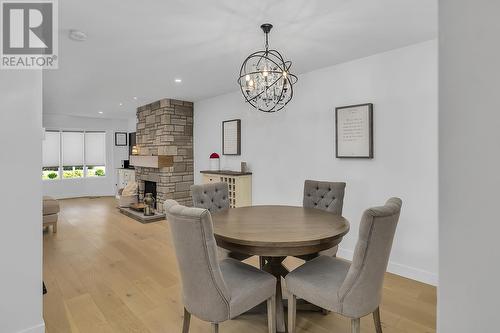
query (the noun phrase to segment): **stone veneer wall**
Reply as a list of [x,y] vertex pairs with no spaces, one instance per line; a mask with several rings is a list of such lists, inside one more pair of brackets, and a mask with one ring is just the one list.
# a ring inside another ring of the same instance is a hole
[[139,195],[142,200],[144,193],[144,180],[157,182],[157,208],[161,213],[163,209],[163,202],[167,199],[174,199],[183,205],[192,206],[192,200],[190,194],[190,187],[193,183],[193,103],[189,102],[170,99],[163,99],[137,108],[137,123],[136,140],[140,155],[171,155],[174,159],[174,166],[161,169],[136,167],[136,180],[139,185]]

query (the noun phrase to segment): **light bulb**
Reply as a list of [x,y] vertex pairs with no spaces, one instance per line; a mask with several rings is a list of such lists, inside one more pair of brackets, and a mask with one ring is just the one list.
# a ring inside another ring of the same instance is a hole
[[251,77],[250,79],[250,75],[247,74],[245,77],[246,82],[247,81],[250,81]]

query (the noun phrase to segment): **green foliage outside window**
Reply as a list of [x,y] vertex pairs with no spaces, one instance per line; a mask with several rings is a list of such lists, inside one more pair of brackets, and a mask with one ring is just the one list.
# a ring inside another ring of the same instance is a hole
[[[67,179],[84,178],[84,166],[63,166],[62,177],[63,179]],[[59,167],[43,167],[42,170],[42,180],[54,180],[59,179]],[[106,170],[105,166],[87,166],[87,171],[85,177],[102,177],[106,176]]]
[[105,167],[103,166],[90,166],[88,167],[87,168],[87,177],[104,177],[105,175]]
[[45,180],[54,180],[59,178],[59,168],[57,167],[43,167],[42,170],[42,179]]
[[63,167],[63,178],[66,179],[78,178],[82,178],[84,174],[82,166],[78,166],[74,167]]

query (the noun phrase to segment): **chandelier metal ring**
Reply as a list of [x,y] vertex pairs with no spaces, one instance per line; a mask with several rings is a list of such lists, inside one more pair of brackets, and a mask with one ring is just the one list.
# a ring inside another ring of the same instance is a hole
[[291,61],[285,61],[283,57],[277,50],[269,49],[268,42],[268,35],[272,27],[272,24],[263,24],[261,27],[266,36],[265,50],[258,51],[254,52],[247,57],[240,68],[240,75],[237,81],[241,91],[246,101],[258,110],[265,112],[275,112],[281,110],[289,103],[293,96],[293,86],[298,80],[297,76],[291,73],[290,70],[292,63]]

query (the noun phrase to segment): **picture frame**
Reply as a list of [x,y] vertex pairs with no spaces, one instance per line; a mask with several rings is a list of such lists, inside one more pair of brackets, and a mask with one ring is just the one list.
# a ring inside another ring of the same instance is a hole
[[115,132],[115,146],[127,146],[128,144],[128,133],[124,132]]
[[360,104],[338,107],[335,110],[335,150],[336,158],[364,158],[371,159],[374,157],[373,126],[373,103]]
[[222,155],[232,155],[234,156],[241,155],[241,119],[231,119],[233,120],[222,121]]

